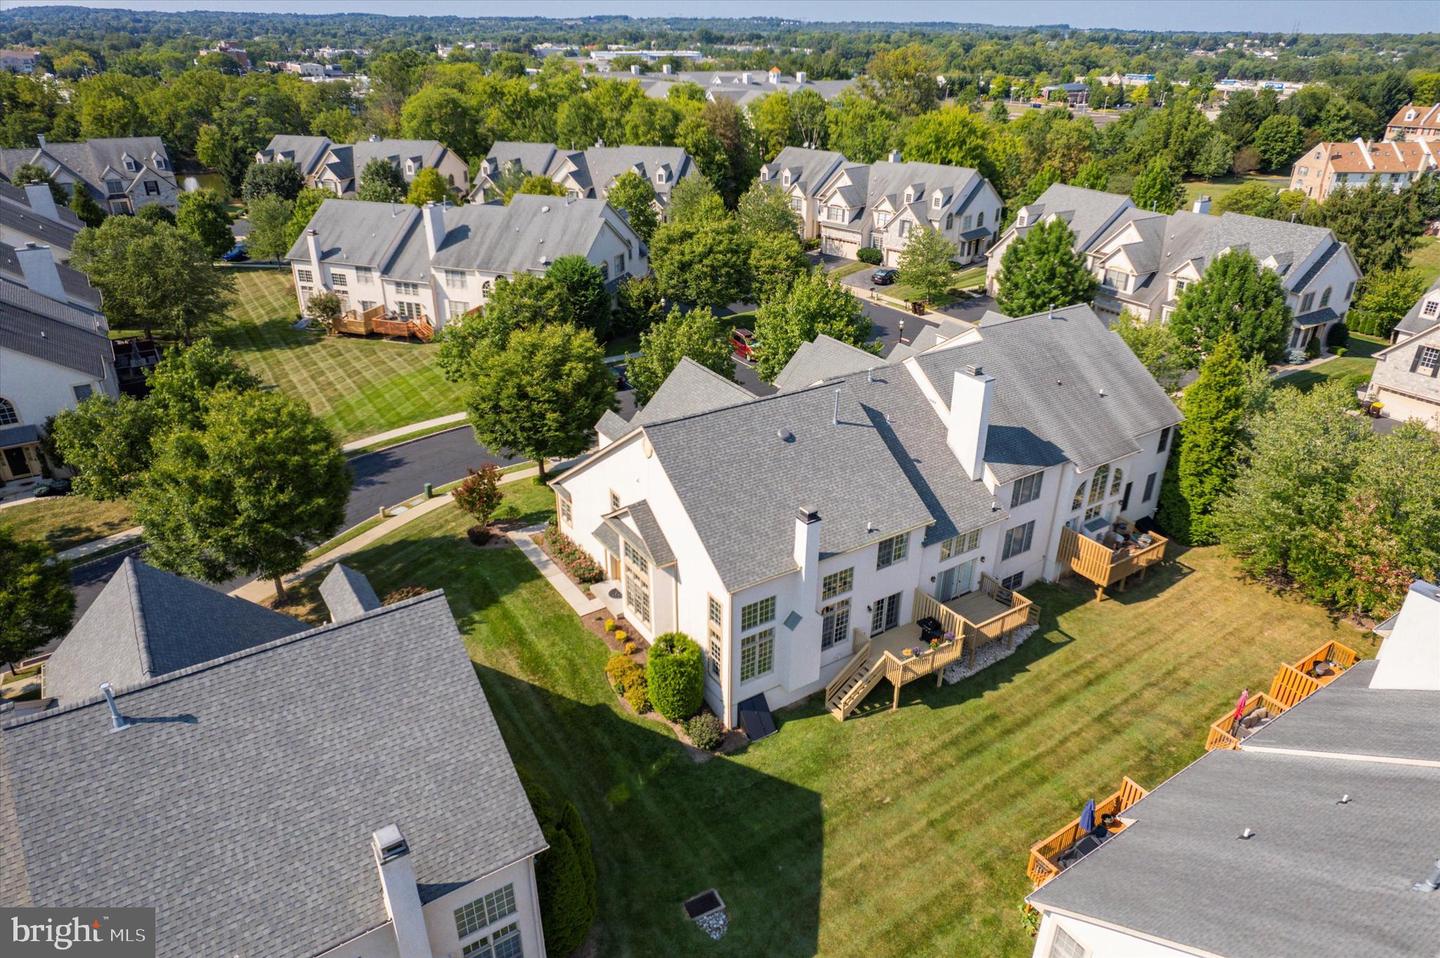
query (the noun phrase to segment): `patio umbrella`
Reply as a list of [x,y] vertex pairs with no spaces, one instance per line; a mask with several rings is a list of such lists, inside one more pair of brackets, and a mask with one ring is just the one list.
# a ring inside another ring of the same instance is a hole
[[1087,801],[1082,810],[1079,820],[1079,825],[1078,829],[1081,834],[1087,834],[1093,830],[1095,826],[1095,803],[1092,799]]
[[1242,691],[1233,714],[1230,734],[1233,736],[1237,735],[1240,723],[1245,713],[1245,709],[1248,702],[1249,691],[1246,689]]

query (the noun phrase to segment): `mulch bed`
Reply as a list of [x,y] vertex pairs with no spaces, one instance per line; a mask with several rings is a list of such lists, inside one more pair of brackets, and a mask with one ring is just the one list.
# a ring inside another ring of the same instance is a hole
[[[580,618],[582,623],[588,629],[602,639],[610,650],[615,653],[624,653],[623,644],[615,639],[614,633],[605,631],[604,623],[612,617],[610,612],[603,609]],[[636,651],[628,654],[630,658],[642,666],[646,664],[646,644],[643,638],[636,633],[624,618],[616,618],[616,632],[625,632],[636,645]]]

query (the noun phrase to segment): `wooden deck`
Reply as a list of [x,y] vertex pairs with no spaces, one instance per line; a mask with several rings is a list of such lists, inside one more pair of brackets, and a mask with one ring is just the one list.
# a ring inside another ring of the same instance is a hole
[[1358,653],[1344,644],[1331,640],[1294,663],[1282,663],[1273,678],[1268,692],[1250,697],[1238,722],[1233,709],[1210,725],[1207,732],[1206,749],[1241,749],[1245,738],[1260,727],[1252,719],[1263,708],[1266,712],[1262,721],[1267,722],[1300,702],[1332,681],[1358,661]]
[[[938,686],[943,679],[943,669],[969,652],[972,664],[977,649],[993,641],[1008,640],[1020,627],[1038,621],[1038,610],[1029,599],[1002,586],[988,575],[981,575],[981,589],[943,604],[917,588],[913,601],[911,622],[871,638],[859,629],[853,631],[855,653],[826,688],[826,705],[837,720],[843,721],[882,679],[891,681],[893,689],[892,709],[897,708],[901,686],[934,674]],[[914,623],[929,616],[940,621],[946,635],[932,645],[922,640],[922,629]]]
[[[1084,835],[1079,828],[1080,820],[1078,814],[1076,818],[1048,837],[1032,845],[1030,849],[1027,873],[1037,889],[1063,870],[1061,859]],[[1112,835],[1124,830],[1130,824],[1121,817],[1125,811],[1147,795],[1148,791],[1126,776],[1119,789],[1095,804],[1095,822],[1098,827],[1106,814],[1115,818],[1108,830]]]
[[347,310],[334,325],[331,330],[332,334],[341,334],[363,336],[374,334],[390,337],[416,338],[423,342],[429,342],[435,337],[434,328],[427,316],[422,315],[414,319],[408,319],[393,313],[387,313],[384,306],[378,305],[361,311],[354,309]]
[[1143,578],[1148,567],[1163,562],[1169,539],[1155,532],[1143,533],[1150,538],[1149,544],[1134,544],[1114,548],[1066,527],[1061,530],[1057,559],[1064,570],[1080,576],[1095,584],[1097,602],[1104,598],[1104,589],[1118,584],[1122,592],[1129,577],[1138,573]]

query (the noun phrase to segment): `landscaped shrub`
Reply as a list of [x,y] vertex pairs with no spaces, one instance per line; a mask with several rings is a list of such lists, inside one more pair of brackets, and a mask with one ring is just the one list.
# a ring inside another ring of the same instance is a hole
[[697,748],[708,750],[713,750],[719,746],[724,736],[723,725],[718,717],[709,712],[702,712],[685,721],[684,726],[686,734]]
[[382,605],[387,606],[425,594],[428,590],[424,587],[419,585],[409,585],[394,590],[386,594],[382,601]]
[[605,667],[606,676],[612,687],[618,692],[623,693],[627,687],[638,682],[643,684],[645,680],[644,670],[640,665],[624,654],[616,653],[609,658]]
[[616,631],[617,625],[616,621],[612,618],[607,618],[604,622],[604,629],[607,633]]
[[1321,350],[1321,344],[1319,338],[1317,337],[1310,340],[1305,347],[1305,355],[1307,359],[1314,359],[1319,357]]
[[1326,345],[1333,351],[1345,347],[1348,341],[1349,334],[1349,330],[1347,326],[1343,321],[1330,326],[1326,336]]
[[560,532],[556,520],[552,519],[547,527],[543,537],[543,542],[546,552],[572,576],[582,584],[591,584],[604,580],[604,572],[594,560],[570,539]]
[[624,630],[618,630],[618,629],[612,633],[616,642],[622,644],[627,641],[628,635]]
[[883,261],[883,253],[878,247],[860,247],[857,252],[857,258],[860,262],[872,265],[880,265]]
[[624,693],[625,700],[637,714],[643,714],[651,709],[647,692],[647,688],[642,671],[639,681],[633,682],[627,687]]
[[681,721],[696,713],[701,706],[703,695],[703,664],[700,646],[683,633],[671,632],[656,637],[648,653],[646,674],[650,701],[670,721]]
[[597,912],[597,877],[588,832],[573,802],[557,799],[522,771],[521,780],[549,848],[536,858],[535,868],[546,952],[558,956],[570,955],[585,941]]
[[626,640],[623,645],[623,650],[626,655],[634,654],[637,651],[638,647],[635,642]]

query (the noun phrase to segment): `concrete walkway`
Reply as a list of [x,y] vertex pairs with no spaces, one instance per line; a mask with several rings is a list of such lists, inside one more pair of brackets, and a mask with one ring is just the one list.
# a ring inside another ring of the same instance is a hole
[[73,561],[83,559],[114,546],[130,542],[139,539],[143,533],[143,527],[136,526],[101,539],[90,541],[60,552],[57,557],[64,560]]
[[557,592],[578,615],[583,616],[602,610],[606,607],[599,599],[591,598],[573,583],[562,569],[548,557],[540,547],[532,540],[531,536],[544,531],[545,526],[541,524],[514,531],[508,532],[507,536],[531,562]]
[[345,443],[342,447],[343,452],[350,452],[393,439],[400,439],[425,430],[446,425],[461,424],[466,421],[467,414],[463,411],[423,421],[409,424],[405,426]]

